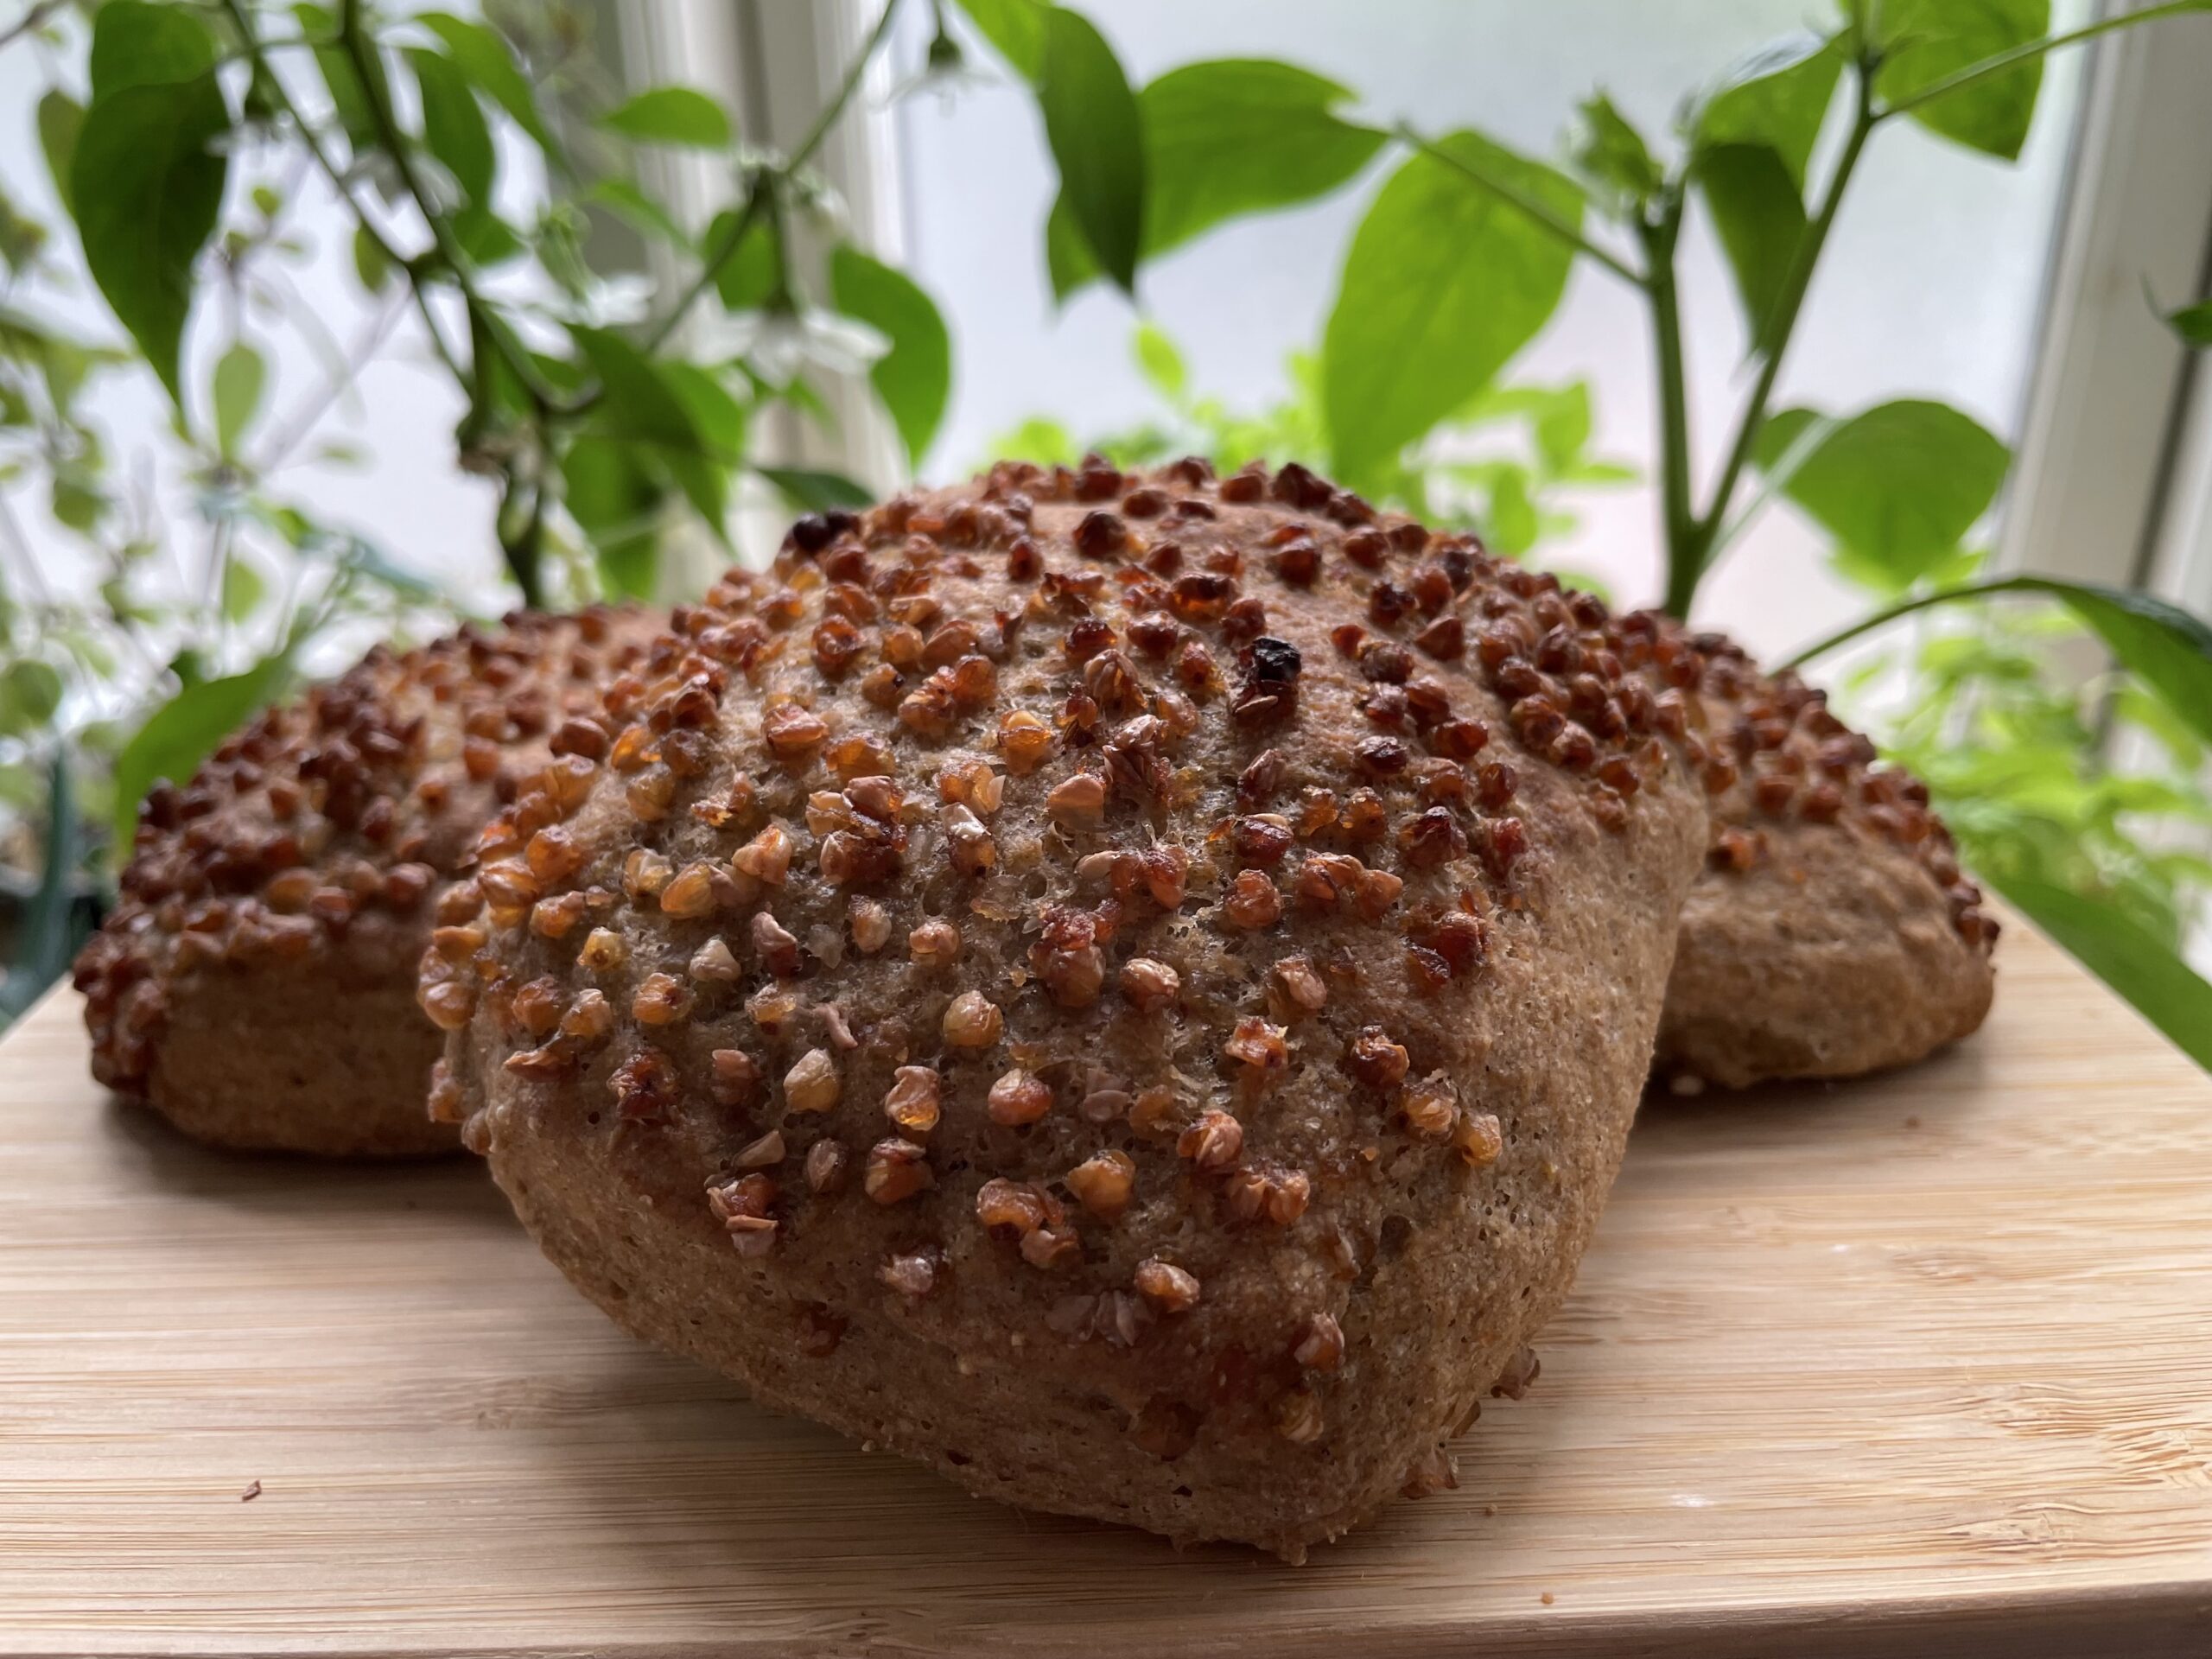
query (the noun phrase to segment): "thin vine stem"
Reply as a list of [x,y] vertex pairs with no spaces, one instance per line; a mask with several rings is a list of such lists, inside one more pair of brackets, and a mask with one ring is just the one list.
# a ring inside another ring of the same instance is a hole
[[1821,251],[1876,121],[1872,103],[1871,65],[1862,60],[1853,65],[1856,100],[1852,127],[1817,212],[1801,239],[1771,315],[1772,337],[1707,509],[1693,521],[1688,541],[1669,548],[1668,609],[1686,617],[1702,577],[1709,569],[1715,540],[1766,418],[1769,405]]
[[356,200],[341,170],[334,163],[315,128],[308,122],[267,60],[267,45],[257,37],[241,0],[222,0],[225,10],[243,39],[245,53],[259,80],[289,120],[316,164],[364,234],[391,268],[410,275],[409,286],[434,351],[457,383],[467,385],[469,375],[445,340],[423,287],[412,280],[410,262],[399,253]]
[[1860,618],[1848,625],[1801,648],[1781,667],[1794,670],[1827,654],[1854,639],[1884,627],[1898,619],[1936,606],[2008,593],[2035,593],[2055,598],[2063,597],[2063,585],[2031,575],[1993,578],[1914,596]]
[[2202,15],[2208,10],[2206,0],[2171,0],[2139,10],[2117,12],[2068,32],[2032,41],[1969,65],[1879,109],[1874,117],[1877,121],[1907,113],[1986,77],[1996,74],[2045,54],[2112,31],[2170,16],[2193,13]]
[[[673,308],[653,326],[645,337],[645,346],[648,353],[658,350],[671,337],[696,303],[709,289],[760,219],[766,193],[757,187],[749,190],[744,205]],[[898,7],[898,0],[887,0],[880,16],[845,71],[835,96],[818,113],[811,127],[779,169],[788,177],[805,167],[822,146],[860,87],[868,65],[886,38]],[[595,391],[581,401],[588,404],[596,395]]]
[[[411,144],[400,128],[382,88],[373,56],[374,48],[361,26],[360,0],[342,0],[340,23],[340,41],[362,89],[362,97],[380,141],[427,225],[444,271],[450,276],[472,317],[489,320],[492,309],[474,284],[467,253],[459,246],[443,214],[438,212],[415,163]],[[557,399],[527,353],[488,322],[480,332],[490,336],[498,353],[540,410],[550,408]],[[474,362],[470,378],[479,402],[489,408],[490,384],[484,363]]]

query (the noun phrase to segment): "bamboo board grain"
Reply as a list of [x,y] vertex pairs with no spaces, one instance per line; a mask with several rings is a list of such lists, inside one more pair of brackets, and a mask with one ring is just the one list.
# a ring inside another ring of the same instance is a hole
[[2005,941],[1998,1012],[1980,1038],[1916,1071],[1851,1087],[1649,1103],[1574,1298],[1540,1344],[1544,1374],[1525,1402],[1494,1406],[1463,1446],[1459,1491],[1394,1511],[1295,1570],[1227,1548],[1180,1553],[1135,1532],[1020,1514],[963,1496],[924,1471],[753,1408],[721,1380],[618,1335],[537,1257],[472,1163],[367,1170],[215,1156],[105,1098],[86,1079],[74,999],[57,995],[0,1046],[0,1651],[788,1654],[1329,1654],[2212,1652],[2212,1084],[2050,946],[2016,926]]

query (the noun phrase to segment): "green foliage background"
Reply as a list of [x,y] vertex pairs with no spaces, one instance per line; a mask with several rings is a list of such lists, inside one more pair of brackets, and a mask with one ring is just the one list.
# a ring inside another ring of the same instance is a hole
[[[1134,461],[1178,451],[1309,461],[1377,500],[1478,527],[1497,551],[1533,557],[1571,524],[1573,493],[1636,475],[1591,448],[1588,388],[1515,383],[1510,365],[1552,320],[1578,261],[1628,284],[1645,308],[1656,377],[1665,606],[1694,619],[1700,585],[1758,514],[1785,503],[1830,538],[1832,563],[1871,606],[1808,657],[1866,636],[1883,653],[1852,671],[1892,754],[1926,774],[1975,868],[2212,1065],[2212,990],[2179,957],[2183,918],[2212,874],[2171,838],[2209,815],[2196,779],[2212,731],[2212,632],[2143,595],[1982,574],[1982,533],[2012,461],[2003,441],[1920,387],[1859,411],[1773,406],[1803,299],[1866,147],[1901,120],[2005,164],[2035,120],[2044,55],[2108,29],[2204,12],[2208,0],[2172,0],[2052,36],[2047,0],[1854,0],[1688,89],[1672,131],[1639,131],[1600,90],[1576,109],[1554,156],[1525,156],[1472,125],[1436,134],[1355,119],[1356,93],[1309,67],[1256,57],[1182,64],[1139,86],[1079,8],[1030,0],[891,0],[810,130],[785,155],[746,146],[721,102],[696,86],[607,89],[588,37],[564,9],[494,3],[486,18],[302,0],[43,0],[0,28],[0,46],[38,38],[62,66],[35,118],[74,242],[0,200],[0,487],[41,490],[103,577],[91,602],[47,590],[33,557],[0,588],[0,796],[35,832],[5,1007],[20,1007],[66,963],[151,780],[181,776],[335,639],[443,626],[456,605],[286,491],[282,470],[408,312],[465,400],[454,463],[497,486],[499,551],[516,594],[531,605],[660,591],[672,537],[728,541],[734,493],[766,487],[802,510],[864,501],[874,492],[839,474],[774,464],[754,443],[768,410],[821,422],[833,378],[868,385],[915,467],[927,455],[949,400],[957,346],[925,288],[838,235],[836,203],[810,162],[855,96],[901,3],[929,10],[928,82],[954,86],[983,63],[1028,89],[1059,184],[1038,254],[1061,298],[1102,280],[1135,297],[1146,263],[1236,219],[1357,188],[1368,192],[1323,331],[1274,407],[1238,412],[1202,395],[1165,334],[1141,326],[1134,346],[1160,404],[1157,418],[1127,432],[1072,435],[1041,419],[1007,436],[1008,450],[1058,461],[1094,446]],[[273,294],[308,255],[289,223],[310,178],[353,217],[352,264],[378,327],[331,360],[327,394],[287,423],[265,408]],[[187,582],[120,486],[82,390],[104,374],[149,375],[170,401],[200,546]],[[1747,395],[1724,433],[1692,431],[1675,246],[1693,201],[1712,216],[1752,348]],[[654,194],[645,157],[669,149],[707,156],[728,179],[729,207],[696,227]],[[655,305],[588,253],[619,222],[683,274]],[[120,338],[78,335],[35,302],[39,284],[79,270],[102,295]],[[502,174],[518,143],[542,162],[542,189]],[[2093,640],[2110,667],[2084,680],[2063,647]],[[2204,343],[2203,305],[2171,313],[2178,336]],[[689,323],[715,308],[726,315],[711,351]]]

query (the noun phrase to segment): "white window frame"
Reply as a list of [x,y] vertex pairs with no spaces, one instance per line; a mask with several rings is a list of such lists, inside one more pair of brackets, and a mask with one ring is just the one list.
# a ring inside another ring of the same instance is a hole
[[2193,538],[2186,525],[2190,494],[2212,487],[2212,417],[2192,417],[2196,374],[2190,354],[2155,313],[2145,289],[2169,309],[2203,294],[2212,238],[2212,27],[2186,17],[2105,35],[2093,47],[2039,338],[1998,550],[2000,569],[2212,597],[2212,546],[2207,545],[2201,498]]

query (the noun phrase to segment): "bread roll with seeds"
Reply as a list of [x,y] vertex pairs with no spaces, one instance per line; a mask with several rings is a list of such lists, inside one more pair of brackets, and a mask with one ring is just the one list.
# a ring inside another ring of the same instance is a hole
[[588,779],[611,734],[592,718],[601,684],[639,653],[658,623],[643,613],[596,609],[569,617],[515,615],[496,632],[470,628],[405,655],[379,646],[345,676],[260,717],[223,745],[184,789],[161,785],[145,801],[118,905],[77,960],[95,1077],[120,1094],[149,1103],[190,1135],[220,1146],[346,1156],[423,1154],[456,1147],[456,1126],[427,1116],[427,1080],[442,1039],[414,1007],[414,981],[442,882],[473,861],[482,826],[526,774]]
[[1705,665],[1700,695],[1712,753],[1704,768],[1713,812],[1707,870],[1687,900],[1659,1036],[1656,1069],[1664,1077],[1743,1087],[1773,1078],[1843,1078],[1913,1062],[1979,1028],[1993,996],[1993,950],[1999,925],[1982,910],[1980,891],[1961,874],[1950,834],[1929,808],[1926,785],[1898,769],[1876,766],[1873,745],[1827,711],[1825,696],[1788,672],[1765,676],[1725,637],[1701,633],[1692,641]]
[[1006,464],[969,487],[798,523],[770,574],[734,574],[672,624],[683,650],[609,693],[618,732],[599,784],[575,810],[532,785],[487,841],[481,918],[443,929],[423,962],[423,998],[454,1033],[437,1090],[551,1259],[627,1328],[742,1379],[763,1400],[925,1461],[973,1491],[1025,1505],[1300,1554],[1398,1494],[1451,1484],[1444,1440],[1533,1373],[1527,1344],[1564,1295],[1613,1178],[1647,1067],[1681,899],[1701,863],[1707,822],[1684,690],[1700,667],[1690,646],[1450,537],[1385,518],[1297,467],[1216,479],[1198,461],[1134,477],[1095,461],[1076,474]]

